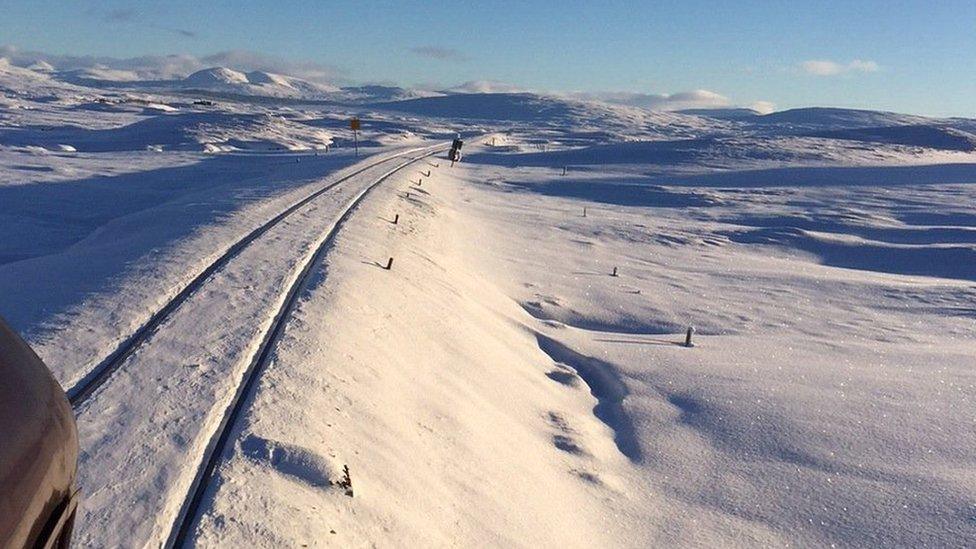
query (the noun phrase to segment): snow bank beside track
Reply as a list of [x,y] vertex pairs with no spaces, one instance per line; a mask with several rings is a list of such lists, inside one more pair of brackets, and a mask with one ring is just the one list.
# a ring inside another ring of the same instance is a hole
[[[523,321],[532,318],[465,262],[460,249],[471,245],[455,231],[465,221],[452,202],[452,173],[443,159],[421,186],[401,180],[364,204],[342,232],[320,280],[306,296],[286,332],[273,365],[266,371],[240,434],[234,454],[222,469],[218,490],[198,533],[201,545],[252,544],[272,546],[288,543],[407,545],[605,546],[626,544],[628,489],[614,471],[628,461],[614,446],[612,431],[589,412],[596,401],[582,385],[570,390],[548,377],[553,365]],[[354,496],[346,495],[346,467]],[[392,254],[392,271],[381,268]]]

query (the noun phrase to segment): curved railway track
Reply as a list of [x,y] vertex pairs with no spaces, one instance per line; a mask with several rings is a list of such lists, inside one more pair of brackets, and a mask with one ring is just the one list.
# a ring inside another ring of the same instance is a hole
[[[77,410],[159,327],[169,316],[210,278],[244,250],[249,245],[279,223],[303,207],[337,186],[381,164],[413,154],[420,154],[413,161],[430,156],[447,148],[442,144],[402,151],[371,162],[309,194],[250,232],[232,245],[219,257],[199,273],[181,290],[134,332],[120,343],[117,347],[70,388],[66,392],[72,407]],[[405,166],[411,161],[386,174],[383,179]]]
[[397,172],[417,162],[444,150],[444,146],[434,146],[386,172],[365,188],[351,201],[337,220],[326,232],[292,284],[251,360],[228,408],[210,441],[188,495],[177,517],[165,547],[183,547],[192,535],[199,516],[200,509],[213,476],[222,460],[234,426],[245,407],[260,375],[270,360],[300,295],[306,287],[315,266],[319,264],[332,245],[339,230],[370,192]]

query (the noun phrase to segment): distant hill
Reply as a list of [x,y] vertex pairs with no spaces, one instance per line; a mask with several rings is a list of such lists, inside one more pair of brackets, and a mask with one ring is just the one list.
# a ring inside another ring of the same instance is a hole
[[973,134],[952,128],[933,125],[908,125],[871,128],[865,128],[838,130],[815,133],[810,135],[817,137],[904,145],[937,149],[970,152],[976,150],[976,138]]
[[781,111],[759,116],[748,121],[752,123],[766,125],[785,125],[805,128],[838,129],[863,128],[920,124],[929,123],[932,119],[924,117],[881,111],[818,107],[812,107]]
[[372,85],[342,87],[334,97],[338,101],[357,103],[366,103],[400,101],[428,97],[437,97],[445,94],[439,92],[413,89],[394,86]]
[[724,128],[727,122],[671,112],[651,111],[643,108],[525,93],[457,93],[439,96],[370,104],[372,108],[448,119],[491,122],[536,124],[541,127],[558,128],[569,124],[590,129],[595,134],[613,134],[615,139],[627,139],[663,137],[687,137]]
[[563,117],[570,114],[571,108],[566,102],[549,100],[534,94],[520,93],[462,93],[436,97],[420,98],[372,105],[376,107],[419,115],[466,119],[520,121],[548,120],[554,117]]
[[762,116],[760,112],[747,108],[717,108],[713,109],[703,108],[698,109],[687,109],[676,111],[678,113],[712,118],[724,120],[740,120],[751,119],[755,117]]
[[970,119],[940,119],[882,111],[835,108],[813,107],[794,109],[741,119],[741,121],[759,131],[775,134],[879,143],[944,150],[969,152],[976,150],[976,127]]
[[3,96],[10,98],[16,97],[37,99],[42,97],[53,98],[63,95],[78,95],[92,91],[52,78],[45,66],[40,66],[38,70],[13,66],[6,58],[0,57],[0,105],[4,105]]

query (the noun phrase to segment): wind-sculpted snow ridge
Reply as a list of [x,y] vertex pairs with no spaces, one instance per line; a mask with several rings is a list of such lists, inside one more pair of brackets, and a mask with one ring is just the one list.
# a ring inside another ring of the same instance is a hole
[[596,358],[582,355],[553,339],[538,333],[537,338],[540,349],[544,352],[556,363],[567,365],[585,382],[597,402],[593,410],[594,415],[614,431],[614,440],[620,452],[635,462],[642,460],[642,452],[631,419],[621,405],[628,394],[628,388],[621,380],[613,365]]

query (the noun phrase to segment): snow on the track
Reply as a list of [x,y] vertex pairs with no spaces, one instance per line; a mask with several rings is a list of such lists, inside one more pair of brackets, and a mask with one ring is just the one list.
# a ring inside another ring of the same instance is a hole
[[[79,461],[80,485],[87,495],[76,536],[85,545],[161,544],[168,536],[207,448],[243,375],[284,296],[325,233],[362,189],[402,160],[398,158],[365,171],[318,198],[262,235],[215,275],[171,316],[110,380],[77,410],[79,431],[83,451]],[[118,501],[130,502],[125,507],[117,506]]]

